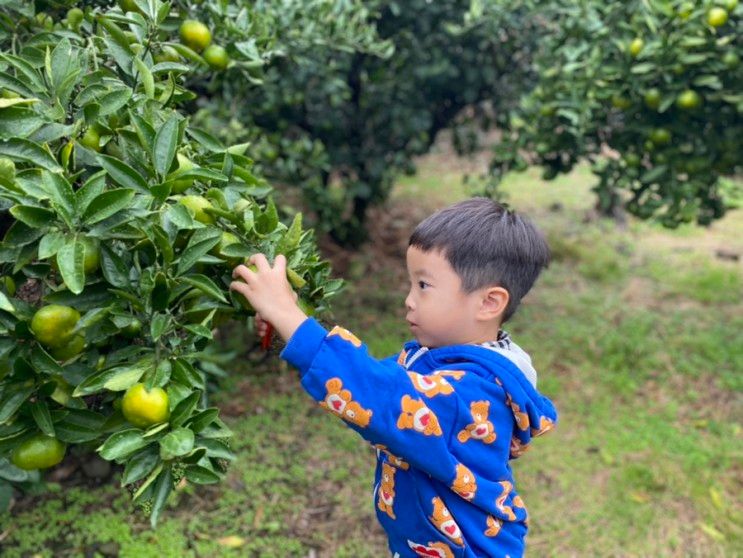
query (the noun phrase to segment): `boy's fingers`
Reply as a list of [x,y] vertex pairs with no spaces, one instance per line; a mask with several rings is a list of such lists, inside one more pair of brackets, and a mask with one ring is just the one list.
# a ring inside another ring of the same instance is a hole
[[241,281],[234,281],[230,283],[230,289],[242,294],[247,298],[251,290],[249,286],[245,283]]
[[286,266],[287,262],[286,258],[282,253],[276,256],[274,263],[274,269],[281,272],[285,274]]
[[253,277],[253,272],[249,270],[247,266],[241,264],[234,269],[232,274],[233,278],[241,277],[244,281],[248,281]]
[[270,266],[267,259],[265,255],[261,253],[257,253],[250,256],[248,262],[255,265],[259,272],[264,272],[270,270]]

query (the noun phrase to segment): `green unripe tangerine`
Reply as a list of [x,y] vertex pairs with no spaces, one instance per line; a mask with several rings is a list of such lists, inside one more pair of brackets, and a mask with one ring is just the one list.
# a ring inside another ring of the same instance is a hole
[[194,213],[194,218],[198,221],[205,224],[213,224],[215,221],[215,217],[205,212],[205,208],[213,208],[212,204],[207,199],[202,196],[192,195],[188,195],[180,198],[179,203],[180,203],[189,209]]
[[27,470],[46,469],[54,466],[61,462],[65,455],[66,451],[66,445],[57,439],[40,433],[25,441],[15,448],[11,455],[11,462],[16,466],[22,469]]
[[179,33],[181,40],[185,45],[197,52],[204,50],[211,42],[211,33],[208,27],[203,23],[197,20],[186,20],[180,25]]
[[228,67],[230,60],[228,53],[222,46],[213,44],[207,47],[202,54],[207,63],[212,69],[220,71],[224,70]]
[[728,12],[724,8],[718,7],[714,7],[709,10],[707,17],[707,23],[711,26],[717,28],[723,26],[728,20]]
[[132,425],[143,428],[166,421],[169,418],[168,397],[167,393],[160,387],[154,387],[148,392],[143,383],[137,383],[128,389],[122,399],[121,409],[124,416]]
[[92,127],[88,127],[84,134],[80,139],[80,143],[84,146],[88,148],[97,152],[101,152],[100,140],[100,136],[98,132]]
[[80,8],[74,7],[69,9],[66,16],[67,22],[71,29],[78,29],[84,18],[84,12]]
[[56,348],[50,349],[50,353],[57,361],[66,361],[80,354],[84,350],[85,344],[85,339],[83,335],[77,334],[66,345]]
[[68,343],[72,337],[72,331],[80,318],[79,312],[73,308],[68,306],[51,304],[40,308],[34,315],[32,319],[30,328],[36,338],[40,343],[48,348],[57,348],[62,347]]
[[631,42],[629,46],[629,51],[632,57],[635,58],[640,54],[643,49],[645,44],[643,39],[638,37]]
[[650,109],[657,110],[659,107],[662,99],[662,95],[659,89],[655,88],[651,88],[645,93],[644,98],[645,105]]
[[698,108],[702,105],[703,100],[700,94],[693,90],[689,89],[684,91],[678,96],[676,100],[676,104],[680,109],[685,110],[692,110]]
[[171,192],[178,194],[183,192],[192,186],[194,182],[194,178],[188,178],[176,179],[179,175],[192,169],[195,167],[194,163],[187,157],[181,153],[177,153],[178,168],[170,174],[167,178],[173,181],[171,185]]

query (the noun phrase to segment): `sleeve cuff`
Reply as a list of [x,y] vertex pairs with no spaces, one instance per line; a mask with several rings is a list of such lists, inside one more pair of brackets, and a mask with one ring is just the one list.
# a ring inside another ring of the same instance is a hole
[[291,337],[283,351],[281,352],[280,357],[299,369],[301,376],[309,369],[320,347],[328,333],[314,318],[308,318],[300,325]]

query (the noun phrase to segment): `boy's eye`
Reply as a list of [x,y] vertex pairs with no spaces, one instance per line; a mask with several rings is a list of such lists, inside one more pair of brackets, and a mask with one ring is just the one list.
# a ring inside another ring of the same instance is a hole
[[430,286],[424,281],[418,281],[418,285],[420,289],[424,289],[428,286]]

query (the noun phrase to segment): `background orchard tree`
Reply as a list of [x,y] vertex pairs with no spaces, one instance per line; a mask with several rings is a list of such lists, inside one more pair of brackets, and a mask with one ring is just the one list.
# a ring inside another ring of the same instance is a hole
[[[379,0],[363,3],[363,8],[328,11],[324,41],[293,41],[285,56],[274,57],[263,69],[261,88],[246,88],[245,82],[223,73],[213,85],[214,101],[202,112],[206,126],[230,141],[252,141],[249,152],[270,177],[301,187],[307,205],[317,214],[318,225],[329,231],[337,242],[354,245],[365,239],[364,222],[368,208],[387,199],[395,177],[404,172],[414,172],[413,158],[428,151],[441,129],[462,127],[457,146],[464,150],[472,146],[468,125],[474,120],[487,127],[489,118],[513,105],[530,74],[529,54],[537,37],[535,22],[523,2],[494,2],[497,7],[487,22],[469,0],[394,2]],[[372,23],[378,34],[352,32],[356,28],[366,29]],[[242,102],[251,108],[248,114],[237,116]],[[466,106],[474,109],[468,118],[461,112]],[[478,103],[489,100],[487,112]],[[293,17],[284,15],[288,27]]]
[[[535,60],[539,80],[503,124],[506,128],[503,141],[495,146],[489,193],[494,193],[501,176],[510,170],[523,170],[529,164],[543,165],[546,180],[571,170],[578,161],[588,158],[598,179],[595,189],[601,210],[611,214],[621,207],[641,218],[652,218],[671,228],[687,222],[707,224],[723,215],[726,208],[723,177],[739,173],[743,162],[743,46],[741,42],[743,11],[737,0],[592,2],[558,1],[533,3],[533,10],[543,27]],[[497,2],[490,2],[488,9],[497,12]]]
[[[227,145],[192,124],[182,106],[197,96],[185,86],[187,76],[198,75],[207,81],[216,70],[249,74],[279,47],[270,15],[220,3],[205,4],[206,17],[198,19],[195,5],[147,0],[127,1],[113,7],[100,3],[49,2],[38,12],[32,2],[5,1],[0,8],[0,217],[9,225],[0,244],[0,502],[5,506],[16,488],[39,479],[38,470],[55,466],[74,445],[124,466],[122,482],[155,523],[174,485],[183,479],[196,485],[219,482],[230,459],[229,432],[208,400],[208,379],[225,372],[211,350],[214,327],[230,318],[244,321],[253,313],[246,300],[237,300],[227,291],[234,266],[255,251],[287,255],[290,279],[308,312],[321,311],[340,283],[329,279],[329,263],[319,260],[312,231],[303,229],[300,213],[283,224],[266,181],[255,173],[245,145]],[[243,42],[250,29],[265,29]]]

